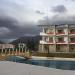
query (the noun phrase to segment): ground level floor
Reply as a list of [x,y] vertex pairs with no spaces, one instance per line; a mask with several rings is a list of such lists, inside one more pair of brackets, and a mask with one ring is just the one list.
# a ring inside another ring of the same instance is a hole
[[49,44],[51,45],[45,44],[40,44],[39,47],[39,52],[47,53],[56,52],[75,52],[75,44]]

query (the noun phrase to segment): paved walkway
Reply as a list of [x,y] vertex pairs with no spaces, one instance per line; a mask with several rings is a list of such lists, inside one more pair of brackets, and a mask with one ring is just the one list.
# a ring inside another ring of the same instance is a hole
[[37,66],[26,64],[19,63],[6,61],[0,61],[0,75],[75,75],[75,71],[67,70],[61,70],[50,68]]

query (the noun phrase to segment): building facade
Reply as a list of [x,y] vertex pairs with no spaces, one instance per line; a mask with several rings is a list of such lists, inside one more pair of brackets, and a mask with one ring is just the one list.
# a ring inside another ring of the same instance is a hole
[[11,44],[0,44],[0,49],[11,49],[15,48],[15,46]]
[[40,25],[42,28],[42,32],[40,32],[40,36],[42,36],[42,39],[40,40],[39,51],[42,52],[46,53],[51,52],[75,52],[75,25],[67,25],[64,24],[60,25]]

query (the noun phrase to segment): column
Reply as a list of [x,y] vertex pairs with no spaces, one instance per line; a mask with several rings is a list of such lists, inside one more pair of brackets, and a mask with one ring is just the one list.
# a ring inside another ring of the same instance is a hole
[[1,54],[3,54],[3,47],[2,50]]
[[70,52],[69,49],[69,44],[67,44],[67,51],[65,52]]
[[22,49],[22,54],[23,52],[23,47]]
[[12,55],[14,55],[14,48],[12,48]]
[[10,48],[9,50],[9,56],[10,54]]
[[44,45],[42,43],[42,49],[41,47],[43,53],[44,51]]
[[26,46],[25,48],[25,54],[26,52]]
[[67,25],[67,33],[68,31],[67,35],[68,33],[67,38],[68,42],[67,40],[68,44],[67,43],[68,46],[68,52],[70,52],[70,48],[69,50],[70,46],[69,41],[70,41],[69,36],[69,25]]
[[20,46],[19,48],[19,56],[20,54]]
[[45,32],[43,27],[43,34]]
[[17,48],[15,54],[16,56],[17,54]]
[[7,49],[5,49],[5,56],[7,52]]
[[57,52],[56,43],[55,45],[55,52]]

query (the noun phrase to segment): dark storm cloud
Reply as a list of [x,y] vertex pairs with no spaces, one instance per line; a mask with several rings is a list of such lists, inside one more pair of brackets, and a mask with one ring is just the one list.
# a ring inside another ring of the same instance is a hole
[[56,5],[58,6],[52,7],[52,10],[50,11],[57,13],[63,13],[67,12],[67,10],[65,6],[63,5]]
[[43,14],[45,13],[38,10],[34,11],[38,14]]
[[[9,17],[2,17],[1,15],[0,20],[0,33],[1,31],[0,35],[0,39],[5,41],[5,38],[7,41],[7,39],[11,40],[10,39],[20,38],[19,37],[27,35],[37,35],[39,33],[38,26],[37,26],[33,24],[35,23],[31,22],[26,23],[28,22],[22,23],[18,22],[16,19]],[[3,32],[8,32],[6,34]],[[3,34],[4,34],[4,35],[3,36]]]

